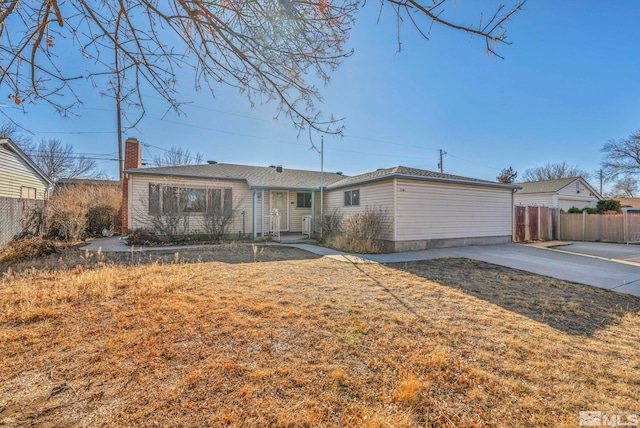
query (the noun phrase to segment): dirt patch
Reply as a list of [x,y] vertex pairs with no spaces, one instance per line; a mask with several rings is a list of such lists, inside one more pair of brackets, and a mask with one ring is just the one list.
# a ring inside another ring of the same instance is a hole
[[132,266],[137,265],[156,264],[192,263],[218,261],[225,263],[255,263],[288,260],[305,260],[319,258],[317,255],[291,247],[285,247],[273,245],[226,244],[226,245],[196,248],[184,248],[176,250],[164,250],[121,252],[94,252],[86,251],[78,246],[64,247],[58,247],[56,253],[17,262],[0,262],[0,273],[10,271],[17,273],[29,270],[44,271],[53,271],[61,269],[92,268],[108,265]]

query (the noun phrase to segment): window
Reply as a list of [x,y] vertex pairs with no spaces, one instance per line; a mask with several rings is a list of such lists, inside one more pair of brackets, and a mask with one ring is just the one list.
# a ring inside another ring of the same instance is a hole
[[311,208],[311,193],[306,192],[304,193],[297,193],[297,208]]
[[206,205],[206,196],[205,189],[179,189],[181,204],[183,211],[188,212],[204,212]]
[[205,213],[207,210],[212,212],[217,211],[222,212],[226,215],[231,215],[232,211],[232,188],[223,189],[219,188],[212,189],[196,188],[182,188],[174,186],[167,186],[151,183],[149,185],[149,215],[192,213]]
[[359,206],[359,189],[355,189],[357,190],[351,190],[344,193],[345,197],[344,202],[344,206]]
[[34,188],[22,186],[21,189],[21,198],[26,199],[36,199],[36,188]]

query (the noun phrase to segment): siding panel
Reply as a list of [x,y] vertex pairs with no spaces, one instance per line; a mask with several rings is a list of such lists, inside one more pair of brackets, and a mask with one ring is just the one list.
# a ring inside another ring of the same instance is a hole
[[396,224],[398,241],[464,238],[499,236],[510,236],[512,232],[512,193],[510,189],[494,189],[447,184],[437,184],[398,179],[396,195],[397,205]]
[[19,157],[13,152],[9,150],[4,146],[0,144],[0,197],[21,198],[21,188],[24,186],[36,189],[36,199],[46,199],[47,183],[36,173]]
[[[393,240],[393,180],[386,181],[347,188],[334,190],[325,191],[325,202],[324,211],[325,215],[331,214],[335,211],[345,217],[364,212],[367,207],[379,207],[386,211],[387,220],[387,224],[382,234],[382,239],[389,240]],[[344,206],[344,192],[360,189],[360,206]]]

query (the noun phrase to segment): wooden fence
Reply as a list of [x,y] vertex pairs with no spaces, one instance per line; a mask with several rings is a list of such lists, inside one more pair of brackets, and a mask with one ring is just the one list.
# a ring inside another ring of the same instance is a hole
[[515,223],[514,240],[517,242],[522,242],[542,240],[558,240],[558,218],[559,210],[554,208],[539,206],[516,206],[514,211]]
[[570,241],[583,241],[621,243],[627,243],[640,242],[640,213],[630,211],[618,214],[588,214],[585,212],[577,214],[560,213],[560,239]]

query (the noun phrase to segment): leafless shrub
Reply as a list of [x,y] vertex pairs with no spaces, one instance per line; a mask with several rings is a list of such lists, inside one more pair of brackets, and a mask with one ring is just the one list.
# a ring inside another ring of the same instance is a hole
[[[83,238],[92,232],[99,233],[105,228],[110,228],[114,225],[116,214],[121,204],[121,194],[119,188],[113,186],[99,185],[85,185],[81,184],[64,188],[57,191],[51,198],[48,205],[47,220],[47,233],[52,236],[71,241]],[[95,231],[91,228],[100,228]]]
[[25,235],[35,236],[44,235],[47,231],[48,210],[47,201],[39,200],[24,200],[25,206],[23,210],[22,221],[22,230]]
[[335,208],[330,214],[325,214],[322,219],[322,229],[324,238],[328,239],[332,237],[341,232],[341,226],[343,218],[342,214]]
[[183,239],[188,234],[189,226],[189,217],[179,206],[177,209],[156,214],[151,221],[153,229],[157,235],[168,241],[175,241]]
[[206,210],[203,216],[203,221],[206,232],[206,234],[215,239],[221,239],[229,234],[232,225],[234,220],[234,214],[232,210],[225,210],[219,207],[210,207],[210,209]]
[[380,238],[387,221],[387,216],[386,211],[380,207],[367,207],[364,212],[353,215],[345,218],[342,224],[342,233],[338,233],[331,235],[327,242],[328,245],[343,251],[366,254],[367,253],[379,253],[384,251],[384,245]]

